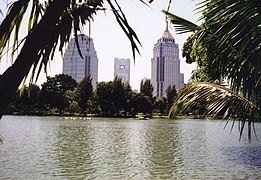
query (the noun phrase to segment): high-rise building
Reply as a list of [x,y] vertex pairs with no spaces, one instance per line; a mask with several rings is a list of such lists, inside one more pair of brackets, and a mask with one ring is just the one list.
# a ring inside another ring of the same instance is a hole
[[157,42],[154,46],[153,53],[153,57],[151,60],[151,80],[154,87],[154,90],[153,95],[159,97],[165,96],[166,94],[166,90],[169,85],[175,85],[176,89],[177,90],[178,90],[184,87],[184,74],[180,73],[180,67],[179,50],[178,45],[179,44],[175,43],[175,40],[169,31],[167,27],[166,28],[162,36]]
[[117,76],[121,78],[122,78],[122,82],[126,83],[130,83],[130,59],[116,58],[114,58],[114,79]]
[[82,34],[79,35],[78,36],[79,48],[83,58],[80,56],[76,43],[75,38],[72,38],[65,52],[63,59],[63,73],[71,76],[78,82],[80,82],[85,76],[90,75],[91,75],[92,79],[92,84],[95,89],[98,77],[98,61],[97,54],[95,50],[93,40],[87,36]]

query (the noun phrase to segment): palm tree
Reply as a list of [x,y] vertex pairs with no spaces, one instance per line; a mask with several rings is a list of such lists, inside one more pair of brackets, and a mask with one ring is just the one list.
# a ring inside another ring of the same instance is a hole
[[[105,11],[106,9],[104,3],[107,2],[108,7],[114,14],[118,23],[130,41],[133,52],[133,56],[135,57],[135,51],[139,53],[138,46],[137,46],[140,42],[136,34],[130,26],[120,6],[116,0],[98,0],[86,1],[85,3],[77,4],[75,0],[49,0],[42,4],[40,0],[20,0],[14,2],[10,7],[6,16],[0,26],[0,58],[8,51],[10,42],[12,43],[11,52],[11,60],[13,60],[15,51],[18,51],[18,46],[21,46],[18,54],[13,63],[0,77],[0,118],[1,118],[8,103],[22,81],[28,76],[30,71],[32,72],[30,77],[31,81],[38,78],[39,73],[43,68],[46,72],[46,67],[48,63],[53,57],[55,52],[58,51],[62,52],[63,48],[73,34],[76,38],[76,44],[80,53],[77,35],[83,25],[92,21],[93,16],[100,11]],[[25,20],[25,14],[30,10],[30,14],[28,20],[28,34],[20,41],[20,28]],[[139,0],[140,2],[145,3],[143,0]]]
[[213,116],[222,115],[224,119],[230,118],[239,119],[241,123],[240,132],[241,136],[245,122],[248,122],[249,136],[251,138],[251,123],[260,119],[261,93],[261,56],[260,52],[261,44],[261,4],[256,0],[241,1],[231,0],[224,1],[222,0],[206,0],[199,4],[203,15],[202,19],[204,22],[199,26],[165,11],[164,12],[179,33],[189,32],[193,32],[192,39],[192,48],[194,48],[200,43],[208,44],[206,53],[207,53],[206,61],[213,72],[217,72],[221,78],[227,79],[231,90],[219,85],[208,83],[193,83],[187,87],[180,93],[170,111],[170,117],[174,117],[176,114],[187,111],[195,112],[196,105],[200,103],[206,106],[204,114]]

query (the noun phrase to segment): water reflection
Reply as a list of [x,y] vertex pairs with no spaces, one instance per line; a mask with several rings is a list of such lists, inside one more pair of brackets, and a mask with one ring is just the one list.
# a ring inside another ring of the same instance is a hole
[[[142,147],[144,153],[141,156],[144,163],[144,169],[147,174],[144,174],[144,177],[147,177],[149,179],[154,178],[158,178],[160,179],[173,177],[173,174],[178,174],[174,171],[178,171],[178,165],[181,165],[183,161],[182,156],[182,152],[178,152],[181,154],[176,154],[176,150],[179,146],[179,136],[180,132],[178,126],[174,126],[170,124],[167,126],[163,124],[149,124],[151,125],[146,125],[144,129],[144,133],[141,137],[143,138],[143,142],[144,147]],[[178,160],[173,160],[176,158],[178,157]]]
[[58,171],[54,174],[55,176],[66,177],[70,177],[72,178],[87,175],[86,173],[91,173],[95,172],[95,168],[91,166],[93,163],[92,156],[91,151],[92,153],[92,144],[88,127],[84,126],[71,125],[69,126],[59,126],[57,129],[58,134],[57,135],[58,142],[56,148],[55,153],[57,160],[58,167]]
[[[5,138],[5,144],[0,146],[0,179],[95,179],[210,179],[221,179],[225,178],[232,179],[258,179],[261,177],[260,173],[261,161],[261,142],[256,139],[250,144],[243,141],[238,142],[238,133],[230,134],[218,126],[219,122],[215,122],[191,120],[178,121],[162,120],[152,120],[146,121],[111,119],[97,119],[89,121],[75,120],[65,120],[61,118],[18,117],[6,116],[0,122],[0,130]],[[260,125],[257,125],[257,132],[261,133]]]

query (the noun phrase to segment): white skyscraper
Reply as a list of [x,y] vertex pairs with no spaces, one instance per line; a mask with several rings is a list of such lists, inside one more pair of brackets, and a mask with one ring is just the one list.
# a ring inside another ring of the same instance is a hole
[[72,38],[65,52],[63,60],[63,73],[71,76],[78,82],[79,82],[86,76],[90,74],[92,78],[92,84],[95,89],[98,77],[98,60],[93,41],[92,39],[85,35],[81,34],[82,35],[78,35],[78,39],[81,53],[83,57],[83,59],[80,55],[76,46],[75,38]]
[[122,78],[122,82],[127,83],[125,82],[130,83],[130,59],[116,58],[114,58],[114,77],[116,77],[117,76]]
[[154,87],[154,90],[153,95],[159,97],[165,96],[166,95],[165,91],[169,85],[175,85],[176,89],[177,90],[178,90],[184,87],[184,74],[181,74],[180,71],[179,49],[177,43],[175,43],[175,40],[171,34],[168,30],[168,28],[166,28],[162,36],[157,42],[154,46],[153,53],[153,57],[151,60],[151,80]]

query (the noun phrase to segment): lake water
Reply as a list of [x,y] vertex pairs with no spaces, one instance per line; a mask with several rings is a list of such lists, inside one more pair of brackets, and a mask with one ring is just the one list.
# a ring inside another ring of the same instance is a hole
[[236,127],[230,135],[230,128],[223,129],[224,123],[220,125],[220,121],[194,120],[160,120],[104,119],[100,118],[89,120],[67,120],[62,117],[37,117],[15,116],[4,116],[0,122],[0,131],[4,139],[4,144],[0,146],[0,179],[105,179],[261,179],[261,124],[256,123],[256,130],[259,137],[253,138],[251,143],[249,143],[246,134],[239,143],[239,134]]

